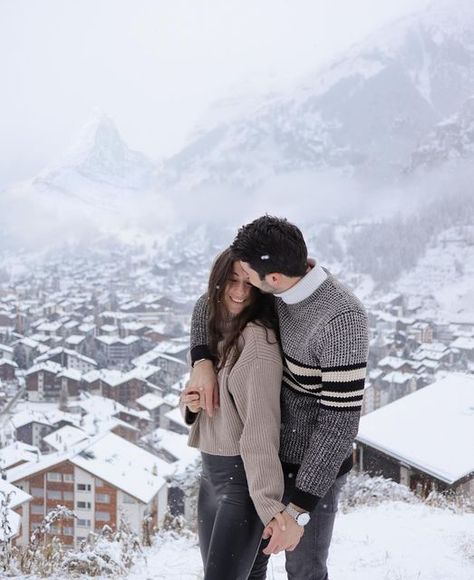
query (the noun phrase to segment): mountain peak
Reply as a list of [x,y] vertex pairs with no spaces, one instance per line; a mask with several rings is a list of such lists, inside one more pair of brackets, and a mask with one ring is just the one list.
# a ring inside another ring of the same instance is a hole
[[38,177],[37,181],[44,182],[64,188],[65,177],[68,182],[77,179],[103,183],[115,187],[130,189],[142,189],[149,186],[154,168],[153,164],[146,156],[139,152],[131,150],[123,140],[113,120],[100,109],[95,109],[87,123],[83,126],[74,142],[57,164],[44,170]]

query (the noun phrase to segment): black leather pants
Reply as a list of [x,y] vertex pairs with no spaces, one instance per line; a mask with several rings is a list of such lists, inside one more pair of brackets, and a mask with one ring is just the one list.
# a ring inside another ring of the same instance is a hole
[[241,456],[218,456],[202,453],[203,471],[201,477],[198,505],[198,528],[200,547],[205,573],[204,580],[247,580],[258,552],[263,530],[263,525],[256,512],[249,494],[248,485]]

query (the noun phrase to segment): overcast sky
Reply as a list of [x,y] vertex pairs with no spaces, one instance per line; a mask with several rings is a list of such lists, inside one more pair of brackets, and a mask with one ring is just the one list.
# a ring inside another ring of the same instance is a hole
[[216,100],[291,85],[349,46],[389,21],[426,5],[424,0],[263,0],[0,0],[0,189],[19,179],[31,177],[47,164],[55,161],[98,107],[114,119],[123,137],[132,148],[141,150],[155,160],[172,154],[184,144],[191,131]]

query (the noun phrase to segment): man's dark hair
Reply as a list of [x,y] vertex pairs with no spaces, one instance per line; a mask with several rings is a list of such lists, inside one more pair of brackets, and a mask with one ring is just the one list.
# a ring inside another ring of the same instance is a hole
[[302,234],[298,227],[284,219],[265,215],[240,228],[231,247],[233,258],[248,263],[259,275],[262,280],[268,273],[279,273],[292,277],[304,276],[307,269],[307,248]]

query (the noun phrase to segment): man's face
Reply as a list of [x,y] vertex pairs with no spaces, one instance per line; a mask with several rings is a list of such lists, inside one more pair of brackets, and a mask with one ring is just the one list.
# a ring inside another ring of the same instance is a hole
[[279,291],[265,280],[269,277],[267,275],[263,281],[258,274],[250,265],[251,264],[241,261],[240,260],[240,264],[245,273],[247,274],[249,282],[254,286],[258,288],[265,293],[275,293]]

